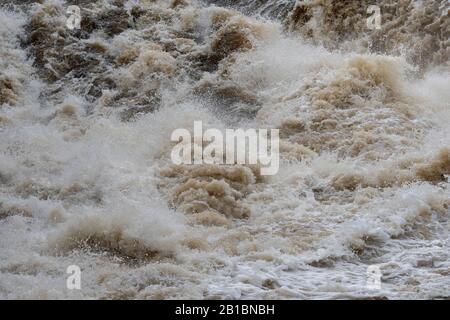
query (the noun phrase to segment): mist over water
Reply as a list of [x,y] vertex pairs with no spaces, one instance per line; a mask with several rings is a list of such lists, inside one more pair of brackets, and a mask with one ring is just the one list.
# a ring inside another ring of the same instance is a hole
[[[366,23],[370,1],[268,1],[122,0],[73,1],[49,0],[41,1],[0,1],[0,299],[350,299],[354,298],[425,299],[450,297],[450,73],[449,54],[450,22],[448,1],[376,1],[383,12],[381,30],[369,30]],[[204,129],[251,128],[280,129],[280,170],[276,176],[262,176],[257,166],[231,165],[173,165],[169,154],[176,143],[170,141],[171,132],[181,127],[192,130],[194,121],[202,121]],[[70,290],[66,288],[67,266],[78,265],[82,272],[82,290]],[[70,30],[67,26],[69,4],[81,7],[81,29]],[[367,267],[375,265],[382,271],[380,290],[367,287]]]

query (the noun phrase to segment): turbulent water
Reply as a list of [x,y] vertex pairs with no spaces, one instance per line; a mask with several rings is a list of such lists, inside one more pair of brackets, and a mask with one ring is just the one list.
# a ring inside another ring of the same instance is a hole
[[[276,0],[202,1],[190,0],[0,1],[0,295],[3,299],[347,299],[356,298],[421,299],[450,298],[450,25],[448,0],[376,1],[382,12],[381,30],[369,30],[366,25],[368,1],[308,1]],[[280,128],[281,167],[277,176],[260,176],[259,168],[239,165],[173,165],[170,156],[174,144],[169,137],[176,128],[192,129],[194,120],[202,120],[205,128]],[[66,289],[67,269],[71,264],[81,267],[81,290]],[[81,29],[68,29],[66,8],[73,3],[81,8]],[[382,276],[379,290],[367,286],[368,266],[379,266]]]

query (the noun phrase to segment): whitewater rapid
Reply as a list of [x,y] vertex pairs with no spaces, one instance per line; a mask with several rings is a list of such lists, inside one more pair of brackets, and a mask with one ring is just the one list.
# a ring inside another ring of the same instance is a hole
[[[46,0],[41,3],[0,0],[0,299],[349,299],[353,298],[426,299],[450,297],[450,81],[449,46],[450,26],[447,1],[378,1],[384,15],[382,30],[366,30],[366,0],[349,2],[269,0],[265,1],[123,0],[76,1]],[[192,129],[194,121],[202,121],[205,128],[263,128],[280,130],[281,165],[277,176],[262,177],[257,167],[240,165],[174,165],[171,161],[171,133],[178,128]],[[73,264],[81,268],[81,290],[68,290],[66,269]],[[69,30],[66,9],[71,3],[81,7],[81,29]],[[367,287],[369,266],[376,266],[382,272],[380,289]]]

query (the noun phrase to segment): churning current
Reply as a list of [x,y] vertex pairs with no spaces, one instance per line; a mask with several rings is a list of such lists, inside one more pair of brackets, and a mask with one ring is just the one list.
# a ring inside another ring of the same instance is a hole
[[[426,299],[450,297],[450,47],[449,1],[377,1],[382,19],[379,28],[369,28],[367,10],[372,1],[312,1],[272,0],[206,1],[188,0],[0,1],[0,297],[4,299],[351,299],[355,298]],[[277,175],[262,176],[257,165],[173,164],[170,155],[175,144],[169,137],[178,128],[192,129],[194,121],[202,121],[204,129],[280,129],[280,165]],[[81,289],[68,288],[68,267],[77,266],[81,271]],[[80,8],[80,26],[74,26],[67,11],[70,4]],[[380,281],[375,289],[369,280],[378,273]]]

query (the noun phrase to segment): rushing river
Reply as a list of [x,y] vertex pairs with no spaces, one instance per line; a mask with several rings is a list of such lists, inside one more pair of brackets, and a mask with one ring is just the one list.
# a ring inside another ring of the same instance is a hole
[[[381,29],[369,28],[367,8],[372,1],[217,0],[213,1],[188,0],[0,1],[0,298],[11,299],[350,299],[354,298],[425,299],[450,297],[450,25],[448,0],[375,1],[381,8]],[[260,128],[280,130],[280,170],[275,176],[261,176],[258,167],[242,165],[173,165],[171,133],[178,128],[192,129],[194,121],[202,121],[204,128]],[[66,269],[73,264],[81,269],[81,290],[68,290]],[[81,18],[79,28],[70,28],[68,6],[77,5]],[[368,285],[373,270],[380,274],[378,288]]]

